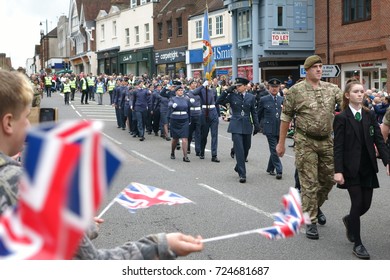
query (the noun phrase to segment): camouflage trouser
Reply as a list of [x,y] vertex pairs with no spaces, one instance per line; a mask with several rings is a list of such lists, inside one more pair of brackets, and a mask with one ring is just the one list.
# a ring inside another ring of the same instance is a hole
[[329,137],[329,139],[322,141],[318,141],[307,137],[299,133],[296,133],[295,138],[296,167],[298,171],[301,186],[302,208],[303,212],[307,212],[310,216],[312,223],[317,223],[317,210],[328,198],[328,194],[331,190],[334,184],[333,178],[334,172],[333,143],[333,139]]
[[39,107],[41,102],[41,96],[39,95],[34,95],[32,103],[32,107]]

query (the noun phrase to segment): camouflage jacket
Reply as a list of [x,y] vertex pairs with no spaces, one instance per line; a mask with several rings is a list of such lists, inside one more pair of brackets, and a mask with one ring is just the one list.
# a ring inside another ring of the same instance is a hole
[[383,118],[383,123],[386,125],[390,126],[390,107],[389,107],[386,112]]
[[315,89],[305,80],[295,85],[288,90],[285,96],[281,118],[282,121],[289,122],[296,116],[296,127],[308,134],[314,136],[327,136],[331,134],[336,104],[341,105],[343,93],[336,84],[320,81],[319,88]]
[[[173,259],[177,257],[168,247],[166,235],[162,233],[145,237],[135,242],[128,242],[115,248],[109,249],[97,249],[93,244],[91,240],[97,237],[97,227],[93,223],[86,233],[81,242],[78,250],[74,258],[77,259],[102,260],[116,259],[117,260],[155,260],[159,259],[164,260]],[[23,169],[19,163],[11,158],[0,152],[0,216],[4,211],[5,209],[16,204],[17,201],[18,185],[19,180],[23,172]]]
[[9,157],[0,152],[0,215],[4,212],[5,209],[15,204],[17,200],[18,187],[18,183],[22,172],[22,168],[20,163]]

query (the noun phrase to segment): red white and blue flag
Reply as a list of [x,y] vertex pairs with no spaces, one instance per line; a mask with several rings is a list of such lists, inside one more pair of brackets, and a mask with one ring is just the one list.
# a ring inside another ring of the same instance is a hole
[[136,209],[146,208],[150,207],[154,205],[171,205],[187,203],[191,203],[192,201],[178,194],[151,186],[146,185],[138,183],[132,182],[131,184],[121,191],[121,192],[114,200],[123,206],[127,208],[130,212],[134,213]]
[[203,58],[204,74],[205,80],[211,80],[214,71],[216,66],[215,63],[213,49],[211,44],[211,40],[209,34],[209,26],[208,13],[208,9],[206,5],[206,9],[204,14],[203,27],[203,35],[202,46]]
[[273,214],[274,219],[274,223],[272,227],[263,228],[258,230],[258,233],[264,236],[269,239],[277,239],[290,237],[294,236],[299,233],[299,230],[302,225],[308,222],[308,217],[303,214],[301,207],[301,201],[299,193],[295,188],[291,188],[288,194],[284,195],[282,199],[283,209],[279,212]]
[[8,209],[0,219],[0,259],[71,259],[85,231],[92,221],[94,215],[106,193],[109,185],[120,164],[120,158],[107,144],[102,141],[101,130],[103,126],[101,122],[68,121],[59,124],[49,123],[31,129],[27,137],[27,144],[24,161],[25,173],[20,184],[20,196],[18,205],[12,209]]

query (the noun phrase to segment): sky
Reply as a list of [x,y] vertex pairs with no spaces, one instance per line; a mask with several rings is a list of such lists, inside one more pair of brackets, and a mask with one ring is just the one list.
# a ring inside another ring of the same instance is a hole
[[[0,53],[5,53],[7,57],[11,57],[12,66],[16,69],[21,66],[25,69],[27,59],[32,59],[35,51],[35,45],[40,45],[40,31],[43,27],[44,33],[46,33],[46,19],[49,32],[57,26],[58,18],[62,15],[68,16],[69,12],[69,7],[71,0],[0,0]],[[42,26],[39,25],[42,21]]]

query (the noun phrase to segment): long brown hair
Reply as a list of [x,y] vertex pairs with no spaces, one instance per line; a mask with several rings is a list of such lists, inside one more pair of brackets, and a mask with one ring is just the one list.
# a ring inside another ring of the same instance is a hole
[[[347,81],[344,91],[343,95],[343,99],[341,107],[342,112],[343,111],[347,108],[348,108],[349,104],[349,100],[350,99],[346,98],[346,93],[349,93],[354,85],[362,85],[362,84],[359,80],[355,79],[351,79]],[[371,110],[362,104],[362,108],[366,111],[368,112]]]

